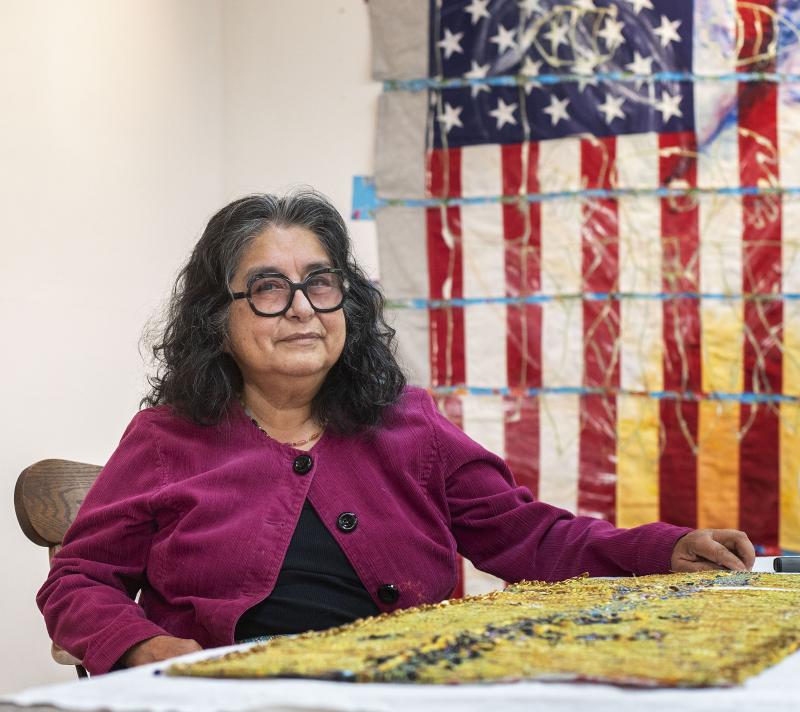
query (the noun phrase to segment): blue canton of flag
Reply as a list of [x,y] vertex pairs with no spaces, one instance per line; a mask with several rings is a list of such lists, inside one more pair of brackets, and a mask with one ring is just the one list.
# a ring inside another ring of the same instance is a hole
[[[429,74],[436,78],[469,80],[469,86],[442,89],[432,108],[433,147],[518,143],[524,140],[544,140],[587,133],[597,136],[694,130],[693,85],[691,81],[663,80],[598,81],[596,75],[624,72],[644,77],[658,73],[692,73],[693,3],[689,0],[576,0],[570,3],[546,0],[444,0],[440,5],[430,0]],[[480,83],[481,79],[511,75],[520,76],[521,86],[502,86]],[[553,75],[570,75],[554,83]],[[541,75],[549,76],[546,82],[535,81]]]

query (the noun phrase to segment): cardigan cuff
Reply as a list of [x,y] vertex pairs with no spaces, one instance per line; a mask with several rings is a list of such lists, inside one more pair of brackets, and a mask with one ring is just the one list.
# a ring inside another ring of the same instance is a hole
[[148,620],[138,620],[127,625],[117,628],[109,635],[103,634],[96,636],[102,640],[96,645],[90,645],[82,664],[93,675],[106,673],[110,671],[124,654],[132,647],[138,643],[153,637],[162,635],[171,636],[169,632]]
[[636,561],[637,565],[636,573],[640,575],[670,573],[672,553],[676,544],[679,539],[694,530],[691,528],[675,526],[661,522],[641,526],[643,536],[639,543]]

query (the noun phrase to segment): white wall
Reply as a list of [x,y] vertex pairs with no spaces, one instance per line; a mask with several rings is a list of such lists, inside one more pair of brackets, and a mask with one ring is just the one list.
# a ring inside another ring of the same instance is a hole
[[[362,0],[0,0],[0,322],[2,326],[0,434],[0,534],[3,544],[2,628],[0,632],[0,693],[74,677],[74,670],[56,665],[49,657],[49,641],[33,598],[47,572],[46,553],[22,536],[13,513],[13,487],[19,471],[46,456],[104,463],[136,408],[144,388],[144,365],[136,347],[145,321],[155,314],[185,256],[211,214],[229,200],[247,192],[280,189],[301,181],[325,191],[345,214],[350,208],[352,175],[371,172],[374,104],[380,88],[368,79],[368,16]],[[360,255],[374,271],[375,258],[370,226],[354,226]]]
[[[353,175],[372,174],[376,106],[381,84],[372,81],[369,72],[369,32],[367,6],[363,0],[224,0],[224,50],[225,54],[224,119],[225,149],[223,153],[226,200],[257,190],[278,191],[299,183],[311,185],[329,196],[346,218],[350,213]],[[349,224],[360,260],[374,275],[378,272],[372,223],[357,222]]]

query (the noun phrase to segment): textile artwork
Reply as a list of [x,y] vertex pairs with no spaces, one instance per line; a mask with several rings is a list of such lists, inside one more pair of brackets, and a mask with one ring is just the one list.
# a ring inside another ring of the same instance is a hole
[[800,549],[800,89],[800,1],[782,0],[371,0],[374,78],[382,80],[376,161],[377,225],[383,284],[400,340],[402,357],[415,382],[433,389],[445,413],[488,448],[506,458],[517,478],[543,500],[626,527],[657,520],[694,527],[734,527],[746,530],[763,553]]
[[627,579],[573,579],[555,584],[523,582],[499,591],[384,614],[333,629],[276,639],[244,651],[194,663],[172,665],[167,675],[246,678],[301,677],[356,682],[444,683],[491,682],[525,679],[600,681],[628,685],[663,687],[725,686],[736,684],[782,659],[800,646],[800,578],[793,575],[707,572],[696,574],[670,574]]

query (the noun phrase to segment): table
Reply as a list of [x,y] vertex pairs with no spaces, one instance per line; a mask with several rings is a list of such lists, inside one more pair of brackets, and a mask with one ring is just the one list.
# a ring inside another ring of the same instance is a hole
[[[382,712],[435,710],[439,712],[485,712],[493,707],[502,712],[549,710],[568,712],[675,712],[737,711],[792,712],[800,711],[800,656],[798,652],[739,687],[723,689],[680,690],[666,689],[655,690],[629,689],[597,684],[528,682],[490,685],[426,686],[383,684],[362,685],[305,680],[222,680],[168,677],[155,674],[168,663],[159,663],[82,680],[30,689],[0,698],[0,710],[19,710],[28,705],[50,705],[46,709],[93,710],[165,712],[280,712],[284,710]],[[179,659],[188,661],[248,647],[244,644],[193,653]],[[772,558],[758,560],[755,570],[772,570]]]

